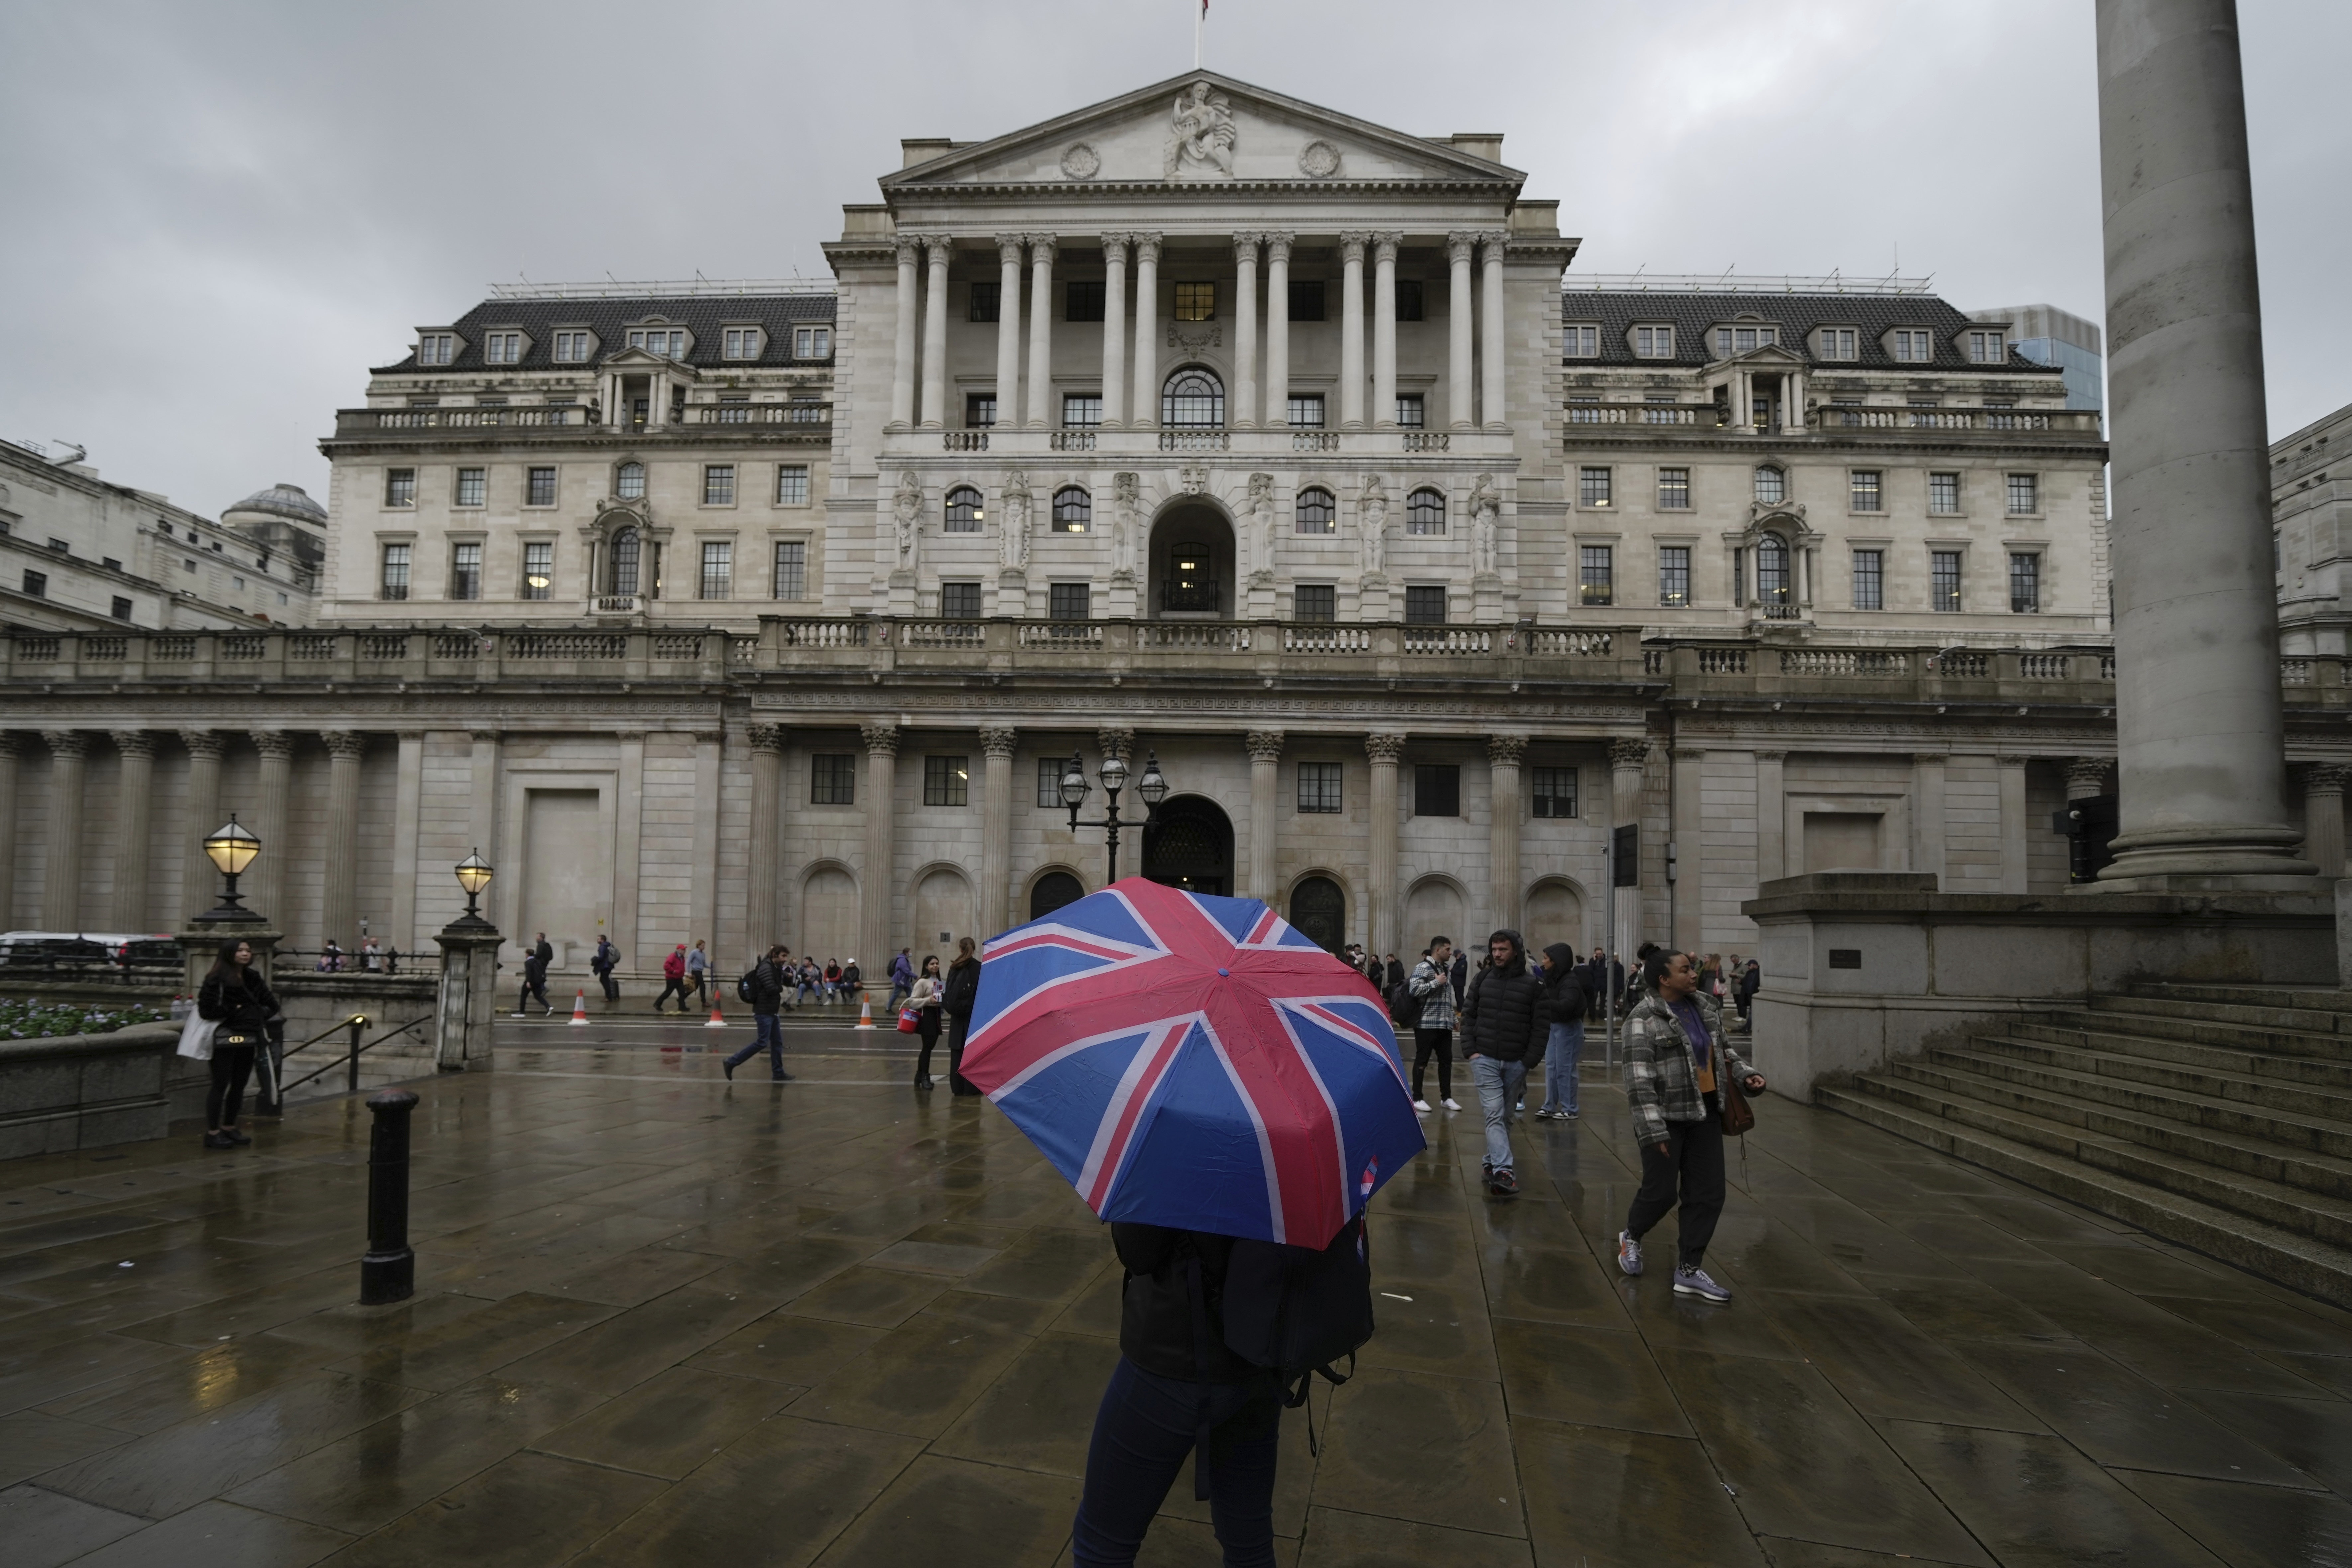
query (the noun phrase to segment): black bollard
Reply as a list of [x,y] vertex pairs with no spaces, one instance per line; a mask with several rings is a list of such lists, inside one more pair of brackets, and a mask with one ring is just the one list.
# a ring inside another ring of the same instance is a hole
[[368,1213],[369,1250],[362,1259],[360,1302],[363,1305],[385,1304],[404,1300],[414,1294],[415,1256],[408,1243],[410,1120],[419,1096],[409,1090],[385,1090],[371,1096],[367,1103],[373,1115]]

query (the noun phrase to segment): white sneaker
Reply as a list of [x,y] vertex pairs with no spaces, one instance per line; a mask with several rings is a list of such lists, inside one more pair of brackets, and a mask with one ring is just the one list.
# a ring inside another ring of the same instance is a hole
[[1447,1098],[1442,1101],[1444,1108],[1451,1111],[1459,1111],[1462,1108],[1454,1099]]
[[1432,1108],[1429,1102],[1424,1100],[1417,1099],[1413,1103],[1417,1113],[1425,1114],[1430,1112]]

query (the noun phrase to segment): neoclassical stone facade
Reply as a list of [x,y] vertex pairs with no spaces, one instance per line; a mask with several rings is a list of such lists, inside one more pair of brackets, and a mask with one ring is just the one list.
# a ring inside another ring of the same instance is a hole
[[[0,900],[15,926],[165,925],[210,900],[195,837],[232,807],[266,840],[255,899],[305,948],[369,933],[414,948],[463,905],[449,868],[475,847],[498,866],[488,912],[510,936],[548,931],[569,984],[603,933],[644,973],[677,941],[709,940],[724,970],[769,940],[866,963],[989,933],[1104,879],[1103,834],[1071,830],[1055,785],[1069,759],[1156,755],[1172,787],[1159,826],[1123,836],[1120,868],[1270,900],[1318,936],[1409,954],[1429,938],[1519,923],[1535,940],[1598,943],[1611,828],[1640,825],[1639,884],[1622,896],[1619,933],[1751,952],[1740,903],[1770,877],[1834,867],[1933,870],[1951,891],[2058,891],[2069,873],[2053,814],[2111,790],[2113,687],[2099,422],[1988,322],[1916,290],[1581,288],[1552,202],[1527,197],[1496,136],[1412,136],[1202,73],[982,142],[910,142],[876,204],[847,208],[830,286],[501,291],[370,375],[364,405],[338,414],[320,623],[256,635],[15,637],[0,710],[0,815],[18,825]],[[2309,763],[2314,851],[2341,862],[2341,666],[2332,658],[2289,668],[2290,751]]]

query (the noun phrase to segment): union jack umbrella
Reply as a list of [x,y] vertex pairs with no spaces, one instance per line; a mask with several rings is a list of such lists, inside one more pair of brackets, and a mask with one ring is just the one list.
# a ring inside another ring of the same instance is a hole
[[1321,1248],[1424,1143],[1391,1023],[1370,984],[1256,900],[1198,895],[1129,878],[988,942],[962,1068],[1102,1216]]

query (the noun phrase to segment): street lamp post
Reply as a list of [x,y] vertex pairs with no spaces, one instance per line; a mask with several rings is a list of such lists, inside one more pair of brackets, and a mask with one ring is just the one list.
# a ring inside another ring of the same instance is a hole
[[464,915],[451,927],[484,927],[488,925],[478,911],[478,898],[494,877],[494,868],[481,858],[477,848],[454,868],[455,874],[467,898],[467,905]]
[[[1074,832],[1081,827],[1103,827],[1107,835],[1107,883],[1117,881],[1119,830],[1126,823],[1119,814],[1119,795],[1128,784],[1129,765],[1117,755],[1107,755],[1097,772],[1107,795],[1105,818],[1081,822],[1078,813],[1092,788],[1085,775],[1081,756],[1075,752],[1060,782],[1060,795],[1069,809],[1069,826]],[[1169,787],[1158,766],[1155,751],[1148,751],[1145,769],[1136,786],[1146,805],[1145,816],[1135,826],[1149,826],[1155,820],[1157,808]]]
[[237,888],[237,879],[259,853],[261,847],[257,838],[237,822],[233,813],[228,822],[204,840],[203,847],[207,856],[225,877],[225,886],[220,904],[199,918],[205,922],[262,923],[264,916],[243,906]]

